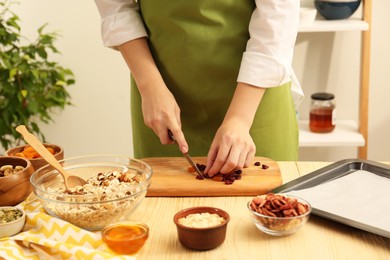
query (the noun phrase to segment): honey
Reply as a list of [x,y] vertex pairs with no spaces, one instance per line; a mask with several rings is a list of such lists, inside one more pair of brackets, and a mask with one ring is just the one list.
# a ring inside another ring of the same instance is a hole
[[321,108],[323,109],[318,109],[310,111],[310,128],[312,132],[321,133],[325,133],[333,131],[335,127],[335,125],[333,122],[333,109],[325,108]]
[[148,237],[149,229],[147,225],[139,223],[127,222],[123,222],[110,225],[103,229],[102,234],[102,238],[109,248],[118,254],[122,254],[131,255],[136,254],[143,246]]
[[312,102],[310,112],[310,121],[309,126],[311,131],[317,133],[328,133],[333,131],[335,127],[335,106],[332,100],[334,99],[334,95],[329,93],[316,93],[311,96],[312,98]]

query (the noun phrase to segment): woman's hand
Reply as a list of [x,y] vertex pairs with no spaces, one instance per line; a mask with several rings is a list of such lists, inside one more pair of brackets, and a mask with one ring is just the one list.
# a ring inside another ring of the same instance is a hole
[[249,128],[239,119],[232,120],[225,122],[221,125],[216,134],[210,148],[207,158],[205,173],[212,176],[218,173],[229,173],[234,170],[248,167],[253,160],[256,150],[255,145],[249,133]]
[[220,172],[220,173],[225,174],[237,169],[248,167],[254,158],[256,152],[256,148],[249,132],[258,107],[265,92],[264,88],[257,87],[243,83],[238,83],[237,87],[230,105],[223,122],[219,128],[214,138],[207,156],[205,173],[212,176]]
[[145,124],[153,130],[160,139],[162,144],[174,143],[168,136],[168,129],[171,130],[183,154],[188,152],[188,146],[181,128],[180,109],[174,97],[165,84],[151,54],[146,38],[143,37],[121,44],[118,48],[125,60],[135,80],[142,99],[142,110]]
[[155,86],[150,88],[145,88],[141,95],[142,97],[142,110],[145,124],[154,131],[159,138],[162,144],[169,144],[174,142],[168,137],[168,129],[171,130],[182,152],[184,153],[188,151],[188,146],[181,128],[180,109],[173,95],[165,85],[161,86],[158,86],[159,82],[151,83]]

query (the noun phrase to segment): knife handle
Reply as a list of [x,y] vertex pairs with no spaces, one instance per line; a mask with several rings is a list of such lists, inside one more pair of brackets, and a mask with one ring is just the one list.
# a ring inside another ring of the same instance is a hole
[[174,141],[176,144],[177,142],[171,130],[169,129],[168,128],[168,133],[170,140]]

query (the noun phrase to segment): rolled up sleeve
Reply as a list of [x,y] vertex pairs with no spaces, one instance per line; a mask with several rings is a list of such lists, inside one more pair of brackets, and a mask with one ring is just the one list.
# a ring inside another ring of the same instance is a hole
[[293,74],[292,65],[293,52],[299,24],[299,1],[295,0],[256,0],[256,7],[252,15],[249,27],[250,38],[248,41],[246,50],[243,54],[242,60],[238,77],[238,81],[265,88],[278,86],[288,82],[295,78]]
[[130,0],[95,0],[95,3],[99,11],[101,18],[101,34],[104,46],[110,47],[116,49],[117,46],[134,39],[147,36],[146,30],[143,24],[139,10],[138,4]]

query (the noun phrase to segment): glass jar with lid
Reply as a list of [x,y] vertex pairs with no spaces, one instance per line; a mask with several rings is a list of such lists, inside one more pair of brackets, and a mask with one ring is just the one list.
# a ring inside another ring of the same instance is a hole
[[320,92],[322,93],[315,93],[311,95],[311,99],[312,99],[311,103],[310,112],[310,121],[309,125],[312,132],[319,133],[328,133],[333,131],[335,127],[335,110],[334,95],[330,93]]

